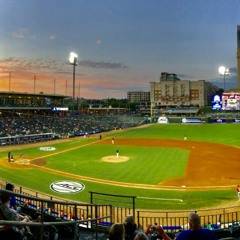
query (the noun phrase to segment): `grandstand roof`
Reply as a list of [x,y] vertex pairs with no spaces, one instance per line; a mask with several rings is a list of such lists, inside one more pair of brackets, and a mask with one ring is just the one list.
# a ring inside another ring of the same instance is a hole
[[54,97],[65,98],[70,96],[67,96],[59,94],[53,94],[37,93],[33,93],[23,92],[5,91],[0,91],[0,95],[16,95],[27,96],[25,95],[30,96],[39,96],[50,97]]

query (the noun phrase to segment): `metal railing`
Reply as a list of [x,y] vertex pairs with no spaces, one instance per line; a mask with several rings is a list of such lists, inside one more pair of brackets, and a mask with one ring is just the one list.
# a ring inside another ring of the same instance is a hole
[[[31,209],[40,210],[42,215],[44,213],[45,218],[48,218],[48,222],[55,222],[51,219],[59,220],[55,223],[61,225],[60,220],[66,222],[71,225],[75,221],[79,221],[81,225],[92,228],[92,226],[97,227],[105,225],[107,227],[111,226],[112,223],[120,222],[124,222],[126,215],[133,215],[139,228],[146,229],[147,224],[159,224],[165,227],[166,231],[177,232],[188,228],[188,215],[191,210],[183,211],[163,211],[139,210],[135,209],[135,204],[137,201],[137,197],[134,201],[133,206],[127,207],[117,206],[117,201],[114,205],[94,204],[84,204],[77,202],[69,202],[63,199],[55,197],[42,193],[33,191],[26,188],[15,186],[16,193],[14,193],[19,199],[23,207],[25,207],[30,211]],[[201,218],[201,222],[204,227],[209,227],[210,225],[214,229],[220,229],[229,228],[229,226],[240,225],[240,206],[232,206],[232,207],[197,210],[192,210],[197,212]],[[2,189],[6,187],[6,182],[0,180],[0,186]]]
[[44,235],[44,227],[49,226],[70,226],[73,234],[72,239],[77,239],[78,235],[78,231],[80,227],[90,229],[95,232],[96,237],[97,239],[98,231],[99,227],[102,226],[101,222],[112,222],[112,205],[81,204],[74,202],[67,202],[52,200],[16,193],[10,191],[4,190],[0,190],[0,194],[4,193],[8,193],[10,195],[15,196],[21,208],[21,213],[29,215],[30,217],[37,214],[41,216],[40,222],[26,222],[6,221],[6,219],[0,220],[0,225],[22,225],[27,226],[40,227],[39,235],[39,239],[42,240]]
[[137,222],[139,226],[143,226],[143,228],[149,224],[156,225],[158,224],[162,226],[167,230],[169,230],[173,232],[177,232],[181,230],[185,230],[189,228],[188,223],[188,214],[191,212],[197,212],[201,219],[201,225],[206,228],[215,229],[220,229],[229,228],[230,226],[239,225],[240,221],[240,207],[229,207],[227,208],[218,208],[202,210],[194,211],[196,210],[182,211],[161,211],[137,210]]

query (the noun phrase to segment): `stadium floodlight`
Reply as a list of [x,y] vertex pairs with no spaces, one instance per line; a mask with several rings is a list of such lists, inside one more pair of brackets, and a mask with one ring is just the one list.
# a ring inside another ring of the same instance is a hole
[[223,66],[220,66],[218,70],[220,75],[223,76],[224,84],[224,88],[223,89],[225,93],[225,77],[229,75],[230,73],[229,74],[229,69]]
[[71,51],[69,58],[69,62],[72,66],[73,64],[73,97],[72,95],[73,100],[72,100],[73,102],[73,106],[71,107],[73,107],[72,111],[74,112],[74,108],[75,96],[75,67],[77,66],[77,62],[78,56],[76,53],[72,52]]

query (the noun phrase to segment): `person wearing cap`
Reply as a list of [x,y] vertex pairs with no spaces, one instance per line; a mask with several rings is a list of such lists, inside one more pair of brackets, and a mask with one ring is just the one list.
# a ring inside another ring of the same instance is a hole
[[[14,195],[11,195],[10,198],[10,207],[17,211],[18,213],[21,212],[21,208],[22,207],[18,206],[16,198]],[[13,192],[14,190],[14,185],[10,183],[7,183],[6,186],[6,190],[11,191]]]
[[131,215],[127,215],[129,216],[126,216],[124,225],[125,229],[125,240],[133,240],[138,232],[136,222],[135,224],[134,217]]

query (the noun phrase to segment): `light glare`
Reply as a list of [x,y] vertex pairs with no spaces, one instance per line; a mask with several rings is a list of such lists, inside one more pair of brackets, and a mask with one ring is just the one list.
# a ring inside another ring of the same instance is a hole
[[78,56],[76,53],[72,52],[70,53],[69,62],[72,64],[76,64],[76,63]]
[[220,66],[219,69],[219,74],[222,75],[229,75],[229,69],[223,66]]

